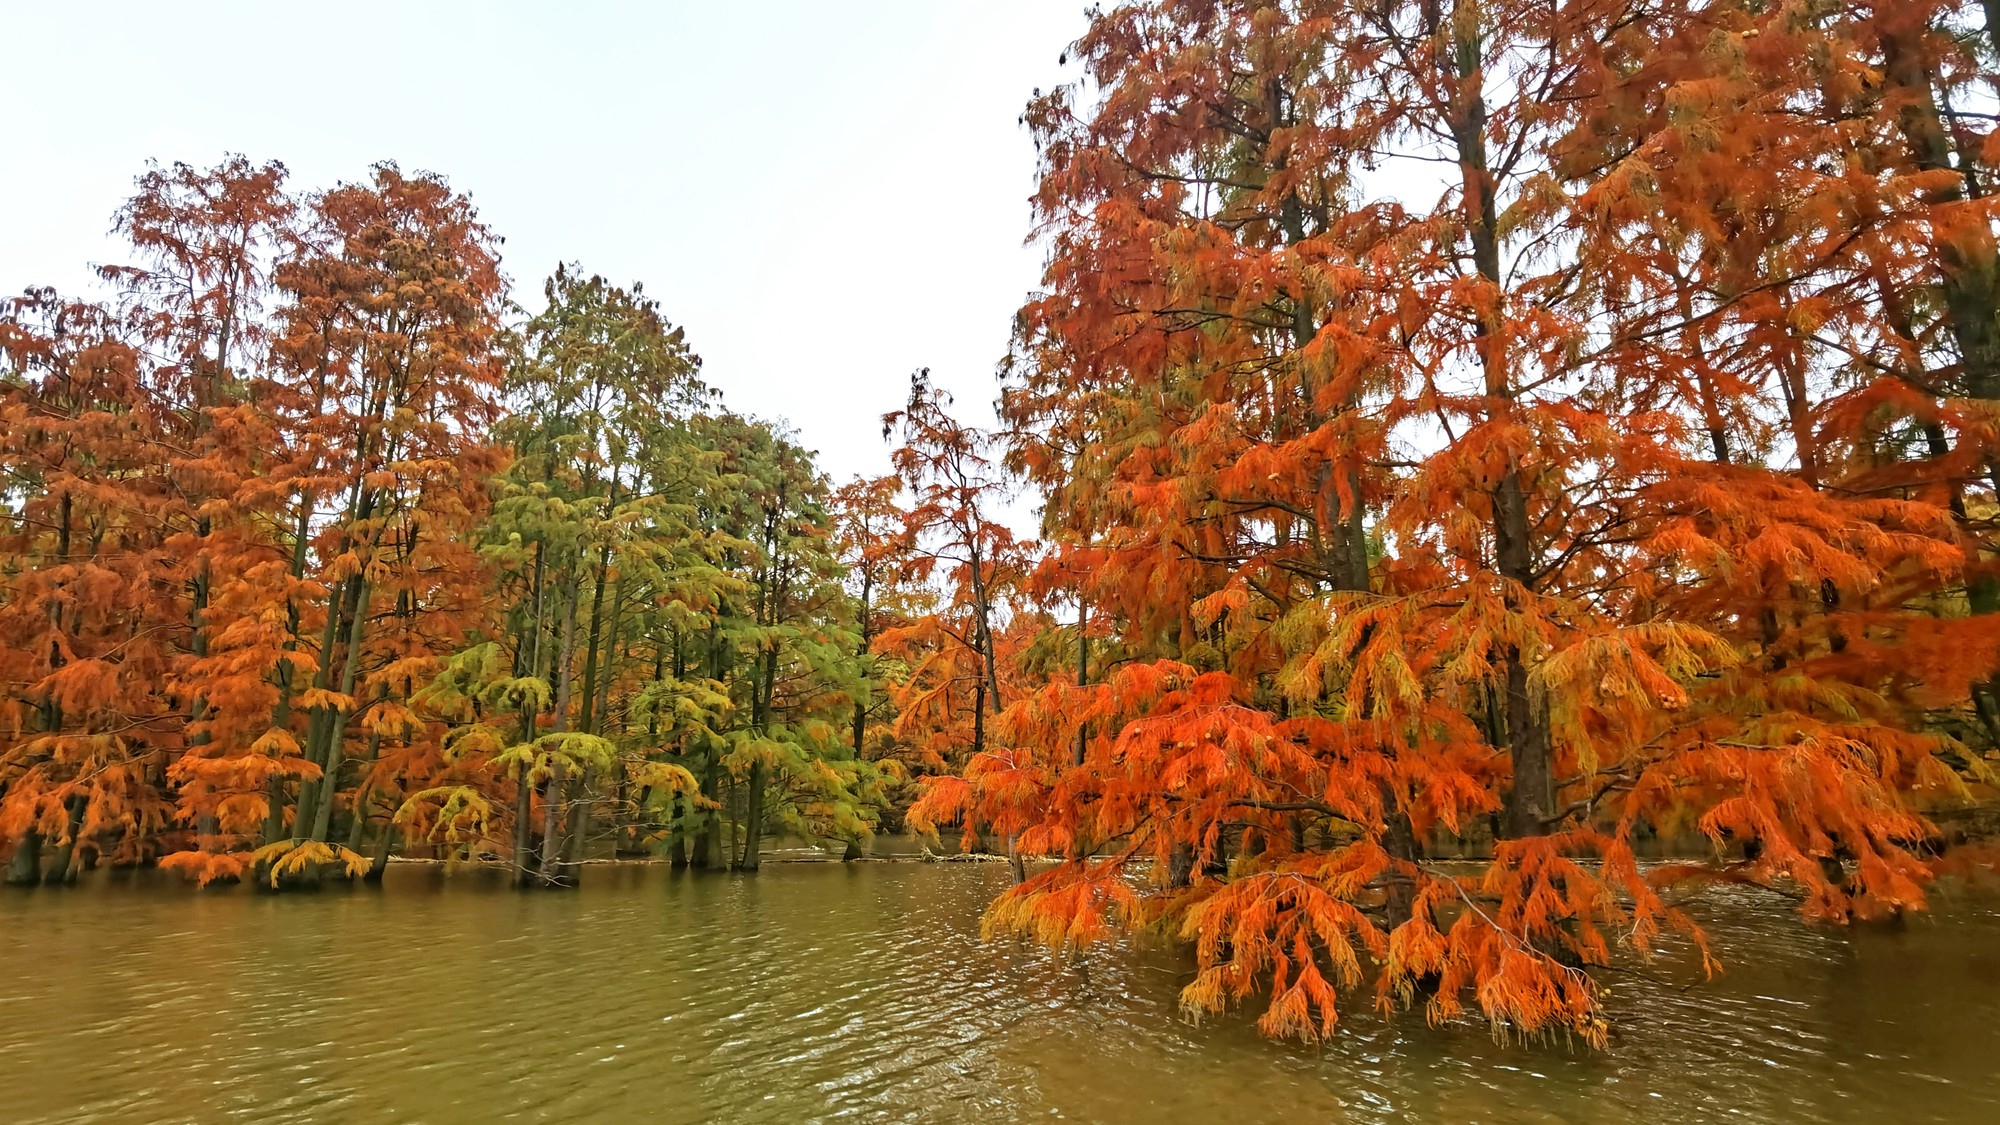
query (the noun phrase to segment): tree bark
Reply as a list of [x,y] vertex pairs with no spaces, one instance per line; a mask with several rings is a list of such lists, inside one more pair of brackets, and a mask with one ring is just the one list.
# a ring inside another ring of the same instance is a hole
[[742,849],[737,868],[747,871],[756,871],[760,867],[767,768],[762,761],[752,764],[747,783]]
[[78,841],[88,806],[88,798],[80,793],[73,793],[66,800],[67,823],[65,832],[46,871],[44,881],[51,884],[70,885],[76,881],[79,866],[76,855]]
[[[344,738],[347,725],[355,707],[351,704],[332,709],[325,745],[325,765],[315,809],[315,817],[310,840],[325,843],[330,828],[333,804],[337,794],[339,777],[344,761]],[[352,600],[351,620],[340,691],[352,701],[364,657],[367,618],[372,586],[364,577],[357,577],[357,587]]]
[[[1500,260],[1496,189],[1486,146],[1487,108],[1483,96],[1479,13],[1455,10],[1451,22],[1455,80],[1450,85],[1449,125],[1458,151],[1464,213],[1476,270],[1487,286],[1477,332],[1479,356],[1491,418],[1509,418],[1516,408],[1501,323],[1505,292]],[[1543,834],[1554,806],[1551,739],[1545,699],[1533,689],[1527,654],[1510,645],[1504,655],[1504,692],[1513,783],[1507,798],[1507,830],[1517,837]],[[1526,495],[1518,467],[1511,458],[1491,491],[1496,564],[1504,583],[1503,599],[1509,612],[1521,613],[1534,581],[1534,553]],[[1457,10],[1470,1],[1458,0]]]
[[395,832],[394,821],[385,822],[377,837],[369,868],[363,878],[369,882],[380,882],[382,878],[393,849]]
[[9,886],[37,886],[42,880],[41,850],[42,834],[30,828],[19,837],[3,882]]
[[[564,885],[562,865],[564,815],[568,799],[564,762],[559,755],[552,755],[549,777],[545,789],[543,832],[538,870],[540,886],[557,887]],[[562,638],[554,671],[556,682],[552,734],[561,735],[569,730],[569,714],[573,685],[571,673],[575,650],[580,593],[580,576],[573,570],[566,595]]]

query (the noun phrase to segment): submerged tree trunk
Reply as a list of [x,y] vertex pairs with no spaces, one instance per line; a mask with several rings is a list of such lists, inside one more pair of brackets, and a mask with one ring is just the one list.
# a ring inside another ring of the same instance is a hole
[[67,817],[65,832],[44,875],[44,881],[50,884],[65,885],[74,884],[78,874],[77,847],[89,801],[82,793],[73,793],[65,802]]
[[42,881],[41,853],[42,835],[31,828],[19,837],[3,883],[9,886],[36,886]]
[[673,811],[669,822],[676,827],[672,830],[668,851],[671,869],[679,869],[690,866],[691,861],[688,836],[678,826],[685,823],[685,818],[693,812],[693,803],[690,798],[682,795],[671,797],[669,806]]
[[571,801],[561,861],[561,877],[576,886],[580,878],[581,868],[591,818],[590,813],[592,791],[597,782],[594,768],[585,770]]
[[531,830],[533,787],[530,776],[530,765],[523,759],[516,768],[516,802],[513,839],[516,883],[521,886],[529,886],[534,876]]
[[721,804],[721,787],[719,763],[715,759],[714,751],[709,749],[701,780],[701,795],[711,806],[703,810],[704,819],[700,831],[695,835],[689,866],[699,870],[719,869],[724,865],[720,813],[714,806]]
[[738,866],[739,870],[754,871],[759,870],[763,828],[763,818],[768,769],[761,760],[752,765],[746,789],[743,841]]
[[537,868],[539,885],[543,887],[557,887],[563,885],[561,858],[563,833],[562,829],[565,804],[565,768],[560,758],[552,760],[544,795],[542,834]]
[[370,865],[364,876],[365,881],[379,882],[382,878],[394,846],[395,826],[393,820],[384,824],[376,839]]
[[1385,794],[1385,800],[1389,800],[1383,846],[1395,863],[1385,876],[1387,927],[1392,930],[1412,920],[1415,914],[1416,880],[1411,872],[1401,865],[1414,865],[1422,856],[1421,850],[1409,818],[1394,806],[1392,795]]

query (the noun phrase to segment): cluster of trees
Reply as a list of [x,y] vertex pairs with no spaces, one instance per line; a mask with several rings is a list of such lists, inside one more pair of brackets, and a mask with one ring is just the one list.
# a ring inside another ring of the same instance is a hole
[[[1271,1035],[1328,1035],[1344,990],[1439,1020],[1480,1013],[1502,1032],[1605,1037],[1593,967],[1671,935],[1710,956],[1683,897],[1717,879],[1783,890],[1810,917],[1843,922],[1920,909],[1957,833],[1946,813],[1992,803],[2000,728],[2000,575],[1995,518],[2000,483],[1999,16],[1965,0],[1148,0],[1105,6],[1070,52],[1085,77],[1034,101],[1025,116],[1041,151],[1037,234],[1049,251],[1044,287],[1023,309],[1002,398],[1009,462],[1045,496],[1045,553],[1031,580],[1074,606],[1065,638],[1030,641],[967,770],[929,784],[912,819],[971,824],[1051,863],[999,900],[988,922],[1064,948],[1134,926],[1159,926],[1192,942],[1200,965],[1182,1001],[1196,1015],[1254,998]],[[1645,847],[1671,848],[1694,862],[1642,865]]]
[[[1011,858],[1017,878],[988,921],[1066,949],[1147,926],[1190,940],[1200,965],[1182,1000],[1196,1014],[1261,997],[1271,1035],[1329,1035],[1342,991],[1519,1033],[1607,1034],[1591,967],[1677,934],[1714,965],[1682,898],[1718,880],[1786,891],[1810,918],[1847,922],[1922,908],[1929,883],[1961,858],[1947,814],[1992,804],[2000,744],[2000,215],[2000,26],[1966,0],[1146,0],[1099,10],[1071,52],[1086,77],[1032,102],[1046,286],[1020,311],[995,434],[965,426],[925,372],[885,423],[895,472],[833,490],[785,434],[719,408],[684,341],[642,293],[559,270],[539,316],[511,318],[489,233],[440,180],[380,167],[371,181],[293,199],[277,166],[152,172],[118,221],[137,253],[110,308],[30,292],[0,323],[0,832],[16,881],[66,876],[93,855],[276,883],[380,865],[394,847],[510,863],[523,880],[561,886],[603,844],[752,869],[773,832],[859,846],[910,792],[909,821]],[[1023,483],[1043,498],[1041,543],[1009,530],[1008,494]],[[1695,859],[1642,865],[1649,845]]]
[[[659,851],[694,867],[756,869],[765,840],[779,834],[858,847],[875,831],[911,761],[943,766],[935,737],[906,750],[886,679],[904,665],[869,656],[870,641],[937,608],[894,478],[831,491],[809,453],[776,427],[723,410],[682,335],[644,294],[564,267],[547,282],[543,311],[523,318],[507,302],[494,236],[441,178],[380,165],[367,182],[294,196],[280,167],[234,158],[213,169],[152,169],[116,219],[136,263],[102,271],[117,296],[101,304],[31,290],[0,314],[0,848],[11,884],[66,881],[99,860],[282,886],[381,871],[392,851],[510,863],[524,884],[573,885],[584,856]],[[910,479],[928,481],[926,443],[950,437],[913,398]]]

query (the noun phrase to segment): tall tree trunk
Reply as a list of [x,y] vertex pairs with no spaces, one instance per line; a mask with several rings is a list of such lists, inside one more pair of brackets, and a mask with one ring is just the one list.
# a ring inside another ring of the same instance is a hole
[[[1082,688],[1088,685],[1088,602],[1080,597],[1076,662],[1076,687]],[[1088,730],[1085,724],[1079,723],[1072,755],[1072,766],[1081,767],[1086,759],[1088,746]]]
[[[1935,246],[1947,324],[1960,361],[1960,390],[1972,400],[2000,399],[2000,302],[2000,249],[1988,224],[1962,222],[1955,228],[1942,229]],[[1931,190],[1925,200],[1936,208],[1950,207],[1979,192],[1971,177],[1971,163],[1962,157],[1954,167],[1952,139],[1935,96],[1935,77],[1916,42],[1925,32],[1914,6],[1907,14],[1886,8],[1881,16],[1887,25],[1882,36],[1884,87],[1897,96],[1901,107],[1899,124],[1912,160],[1923,171],[1960,171],[1962,184]],[[1975,536],[1971,550],[1976,566],[1967,581],[1968,608],[1977,615],[2000,611],[2000,581],[1986,566],[1986,546]],[[1994,742],[2000,743],[2000,675],[1989,669],[1970,691],[1975,710]],[[1984,0],[1987,40],[2000,53],[2000,0]],[[1935,457],[1944,446],[1941,427],[1928,427],[1941,432],[1928,438]],[[1952,481],[1956,513],[1964,510],[1959,481]],[[2000,478],[1990,460],[1985,468],[2000,487]],[[1902,335],[1913,338],[1915,333],[1899,326]]]
[[[1478,350],[1490,418],[1507,418],[1515,411],[1514,390],[1502,323],[1506,294],[1500,259],[1496,187],[1486,148],[1487,107],[1483,97],[1482,16],[1469,0],[1456,0],[1450,24],[1455,67],[1450,90],[1450,128],[1457,148],[1465,223],[1472,243],[1474,265],[1487,290],[1475,297],[1486,305],[1479,311]],[[1507,799],[1507,829],[1515,837],[1544,834],[1554,807],[1551,736],[1545,699],[1534,688],[1528,654],[1511,644],[1503,656],[1503,683],[1513,780]],[[1523,612],[1535,578],[1535,557],[1527,499],[1518,466],[1511,457],[1491,491],[1496,563],[1505,584],[1504,600],[1510,612]]]
[[[856,654],[857,668],[862,677],[852,715],[852,748],[856,762],[865,761],[867,717],[872,698],[873,685],[868,679],[868,658],[871,646],[872,572],[864,564],[857,616],[859,637]],[[842,862],[852,862],[863,857],[859,835],[845,840]]]
[[[698,870],[719,870],[725,865],[722,835],[722,818],[718,809],[712,806],[703,810],[706,818],[696,838],[689,865]],[[702,780],[702,795],[715,805],[724,805],[719,763],[712,749],[708,755]]]
[[[540,679],[544,674],[542,657],[546,610],[545,563],[545,544],[538,539],[535,545],[534,563],[531,575],[532,616],[516,649],[517,673]],[[534,787],[529,763],[525,759],[517,765],[513,843],[516,886],[525,887],[532,885],[535,878],[536,858],[532,848],[532,822]],[[536,739],[538,716],[534,709],[524,705],[521,712],[521,744],[532,744]],[[525,656],[525,669],[520,667]]]
[[[583,712],[589,734],[605,738],[609,722],[612,691],[618,666],[618,653],[625,602],[625,581],[622,573],[612,584],[611,612],[602,629],[603,656],[598,660],[599,618],[611,555],[607,548],[600,558],[596,590],[593,599],[590,647],[589,687]],[[590,828],[593,794],[601,781],[594,767],[587,770],[581,780],[579,798],[572,802],[563,857],[564,876],[574,885],[579,881]],[[622,762],[614,761],[611,767],[622,800],[614,804],[613,841],[614,858],[618,849],[617,810],[622,803],[623,777]]]
[[[285,837],[285,813],[286,783],[280,775],[273,773],[267,783],[267,811],[262,843],[269,845]],[[297,675],[292,665],[287,661],[279,667],[279,699],[273,710],[271,724],[274,729],[290,732]],[[294,583],[302,582],[309,540],[311,497],[309,493],[299,497],[300,510],[297,522],[289,574]],[[288,651],[296,650],[299,642],[300,610],[295,598],[288,593],[286,601],[287,628],[285,645]]]
[[379,756],[381,736],[379,731],[370,731],[366,756],[359,761],[359,769],[363,779],[355,794],[346,847],[350,851],[359,854],[365,841],[368,816],[367,809],[372,796],[372,789],[368,787],[365,780],[368,769]]
[[531,884],[535,876],[532,848],[532,803],[534,788],[530,775],[530,765],[525,758],[516,766],[516,804],[513,837],[515,872],[514,879],[517,885],[525,887]]
[[593,577],[593,591],[586,633],[580,710],[581,729],[596,734],[597,699],[600,673],[599,648],[602,637],[604,598],[608,580],[610,549],[606,547],[601,549]]
[[719,866],[727,866],[737,863],[740,855],[742,818],[739,803],[740,793],[732,775],[725,774],[722,779],[723,791],[723,807],[729,812],[723,822],[722,852],[719,861]]
[[[564,762],[559,755],[552,755],[544,805],[543,833],[539,866],[540,885],[551,888],[563,885],[562,857],[564,816],[569,798]],[[563,734],[569,730],[569,710],[572,699],[573,681],[571,670],[574,661],[580,594],[580,574],[573,570],[566,595],[562,637],[555,669],[555,696],[552,734]]]
[[[1359,464],[1352,466],[1343,476],[1352,501],[1343,505],[1334,481],[1336,466],[1328,460],[1318,467],[1315,520],[1322,545],[1322,568],[1339,588],[1365,591],[1369,588],[1367,551]],[[1304,350],[1316,339],[1318,328],[1311,304],[1304,293],[1293,293],[1289,302],[1294,362],[1299,365],[1298,382],[1303,403],[1301,412],[1307,427],[1316,427],[1325,421],[1314,380],[1305,366]],[[1279,216],[1288,243],[1295,245],[1307,239],[1304,211],[1296,191],[1286,196]],[[1275,78],[1268,87],[1267,110],[1273,132],[1285,127],[1282,91]],[[1344,403],[1338,408],[1344,412],[1352,408]]]
[[[768,780],[768,768],[761,759],[752,765],[746,797],[744,843],[738,865],[741,870],[755,871],[759,868],[764,824],[765,791]],[[775,699],[775,686],[778,667],[778,653],[775,641],[766,644],[762,665],[762,682],[752,686],[758,693],[759,702],[754,719],[759,735],[768,739]],[[767,620],[775,614],[767,604],[765,616]]]
[[747,783],[742,848],[738,862],[739,870],[756,871],[760,865],[767,768],[761,760],[752,764]]
[[[344,738],[348,722],[356,707],[351,703],[332,709],[324,755],[325,766],[315,809],[315,818],[310,839],[322,843],[327,840],[341,771],[344,764]],[[352,615],[343,668],[340,693],[352,701],[363,662],[371,585],[366,578],[357,576],[357,588],[353,600]]]
[[595,767],[586,767],[569,804],[569,812],[561,861],[562,876],[572,887],[579,882],[591,817],[592,794],[598,782]]
[[987,690],[986,678],[982,675],[975,684],[975,698],[973,735],[971,747],[971,755],[976,757],[983,752],[985,739],[985,721]]
[[[2000,399],[2000,318],[2000,263],[1992,230],[1983,223],[1966,222],[1942,231],[1935,248],[1943,276],[1942,292],[1950,329],[1960,357],[1966,394],[1980,400]],[[1916,41],[1926,31],[1917,18],[1919,6],[1912,5],[1906,14],[1886,8],[1882,38],[1884,87],[1900,99],[1900,124],[1914,163],[1924,171],[1961,171],[1952,160],[1952,141],[1934,94],[1934,77]],[[1963,202],[1968,188],[1955,186],[1930,191],[1926,200],[1939,208]]]
[[[340,583],[329,592],[326,601],[326,619],[322,626],[313,685],[316,690],[332,690],[335,648],[341,634],[342,616],[350,583]],[[305,758],[324,772],[326,768],[325,754],[326,734],[330,707],[313,707],[308,712]],[[321,787],[312,780],[301,780],[293,822],[293,840],[298,841],[306,838],[316,816],[316,804]]]
[[[701,795],[705,803],[703,825],[695,841],[691,862],[692,868],[705,870],[721,869],[726,863],[721,835],[722,819],[720,811],[722,782],[717,749],[711,743],[703,746],[703,767],[701,775]],[[718,627],[712,620],[708,632],[707,643],[710,678],[718,683],[723,682],[723,654]]]

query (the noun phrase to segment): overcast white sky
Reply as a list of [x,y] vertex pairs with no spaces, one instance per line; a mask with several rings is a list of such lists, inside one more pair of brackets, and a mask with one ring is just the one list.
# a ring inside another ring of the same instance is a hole
[[657,0],[545,2],[133,3],[3,0],[7,60],[0,67],[6,134],[0,160],[0,293],[44,283],[79,292],[91,286],[89,264],[120,260],[108,220],[148,158],[210,165],[228,151],[286,162],[299,190],[361,177],[380,158],[448,175],[502,237],[518,300],[538,304],[541,279],[562,259],[622,282],[641,280],[705,358],[705,373],[738,411],[789,419],[835,477],[887,470],[878,416],[900,404],[910,370],[928,365],[971,416],[986,421],[1013,311],[1038,278],[1039,254],[1024,247],[1035,153],[1017,118],[1031,92],[1063,78],[1057,56],[1082,31],[1084,0]]

